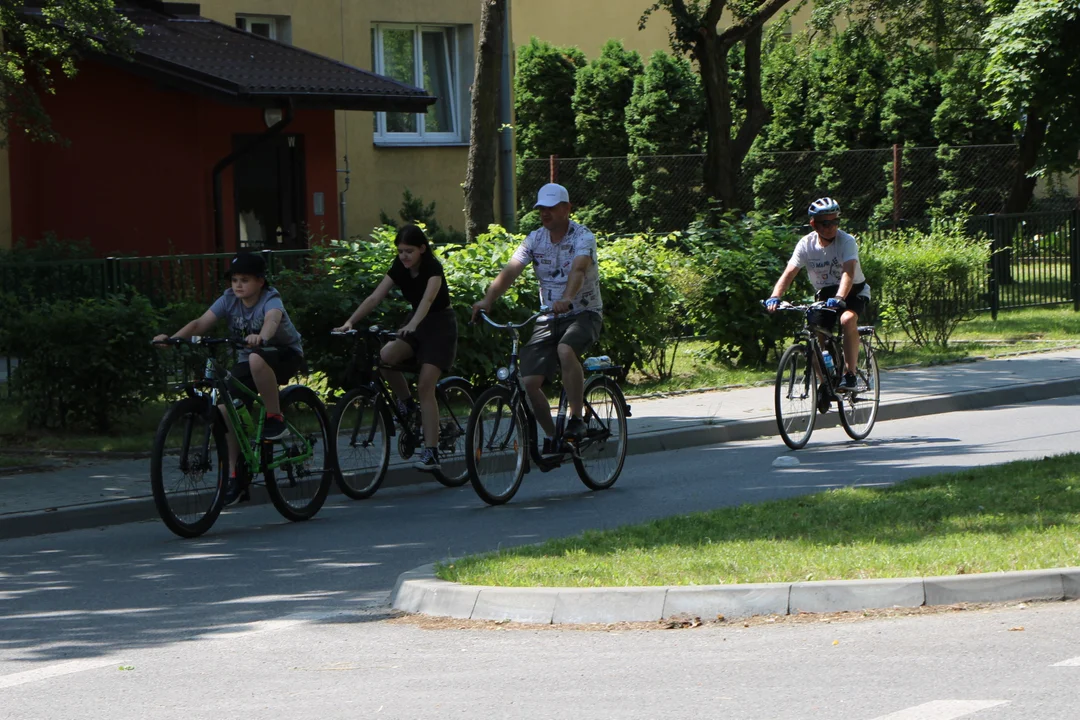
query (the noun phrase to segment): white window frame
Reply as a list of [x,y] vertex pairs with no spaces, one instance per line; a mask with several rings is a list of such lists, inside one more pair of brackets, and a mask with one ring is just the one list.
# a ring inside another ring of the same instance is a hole
[[415,113],[417,132],[387,132],[386,112],[375,112],[375,128],[374,137],[376,144],[460,144],[463,137],[462,129],[463,121],[459,110],[460,76],[459,50],[460,30],[454,25],[441,25],[378,23],[373,25],[373,71],[383,76],[385,65],[383,42],[383,32],[387,30],[411,30],[414,35],[414,71],[418,87],[423,78],[422,57],[423,45],[422,38],[424,31],[436,31],[444,34],[448,41],[444,49],[444,59],[449,70],[449,97],[439,99],[449,104],[449,115],[454,125],[453,132],[425,132],[426,113]]
[[237,28],[252,34],[251,27],[251,23],[267,24],[270,28],[270,32],[269,39],[279,42],[290,44],[288,28],[289,18],[278,16],[247,14],[243,13],[236,13],[236,20],[238,24],[241,19],[244,23],[244,28]]

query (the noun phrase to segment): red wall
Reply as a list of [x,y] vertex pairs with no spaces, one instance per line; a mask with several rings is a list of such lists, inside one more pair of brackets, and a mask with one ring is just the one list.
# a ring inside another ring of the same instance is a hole
[[[46,98],[45,105],[55,128],[70,143],[66,146],[31,142],[16,132],[10,139],[12,226],[14,239],[37,240],[50,230],[62,239],[89,239],[102,255],[214,252],[212,168],[233,150],[233,134],[257,134],[266,130],[262,109],[231,107],[193,95],[157,87],[152,81],[98,63],[84,62],[76,79],[58,82],[56,95]],[[338,237],[335,128],[333,111],[298,111],[285,133],[305,135],[307,221],[314,234]],[[223,173],[223,208],[225,249],[232,252],[237,245],[231,169]],[[325,216],[314,216],[313,193],[324,192]]]

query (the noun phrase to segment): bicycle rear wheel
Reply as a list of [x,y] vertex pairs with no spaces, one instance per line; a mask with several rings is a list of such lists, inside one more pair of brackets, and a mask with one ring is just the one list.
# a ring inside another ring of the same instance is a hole
[[387,416],[378,400],[378,395],[367,387],[349,391],[335,405],[330,424],[333,439],[334,462],[333,466],[335,481],[344,494],[353,499],[364,499],[373,495],[384,481],[389,464],[390,447]]
[[817,388],[812,367],[808,362],[808,353],[806,345],[796,345],[788,348],[782,356],[779,366],[775,383],[775,413],[779,432],[786,445],[792,449],[799,449],[805,446],[813,431],[816,419]]
[[504,386],[495,386],[482,393],[477,399],[469,418],[465,442],[467,467],[470,481],[479,497],[489,504],[498,505],[508,502],[519,489],[525,471],[528,442],[528,420],[521,402],[511,403],[512,393]]
[[466,429],[473,405],[473,391],[469,383],[460,378],[448,378],[439,384],[436,394],[439,413],[439,431],[438,450],[441,469],[433,473],[436,479],[446,487],[459,487],[470,481],[465,459],[465,439]]
[[151,461],[151,486],[156,508],[165,525],[179,537],[195,538],[209,530],[221,512],[224,501],[223,489],[228,479],[229,466],[224,423],[216,408],[210,408],[207,399],[199,397],[184,398],[168,410],[161,420],[154,439]]
[[874,426],[879,407],[880,394],[878,365],[870,342],[863,338],[861,342],[860,360],[857,372],[858,389],[853,392],[841,393],[839,402],[841,408],[840,419],[845,431],[852,439],[861,440],[866,438]]
[[333,453],[329,448],[329,424],[323,404],[311,389],[303,386],[291,386],[281,393],[281,410],[289,430],[285,437],[273,443],[272,461],[285,457],[287,461],[275,469],[264,469],[267,490],[274,505],[285,518],[292,521],[307,520],[314,516],[325,502],[332,477],[331,457]]
[[609,377],[598,375],[587,380],[584,389],[584,413],[587,431],[580,448],[579,456],[574,458],[575,469],[583,483],[592,490],[603,490],[611,487],[617,480],[623,467],[627,449],[627,434],[625,400],[617,383]]

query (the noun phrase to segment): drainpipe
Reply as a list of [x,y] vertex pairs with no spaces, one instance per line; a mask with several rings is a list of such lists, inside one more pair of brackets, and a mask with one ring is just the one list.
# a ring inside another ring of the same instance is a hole
[[237,160],[253,151],[281,133],[284,128],[294,120],[292,99],[290,97],[284,107],[282,119],[270,127],[263,133],[243,147],[234,151],[216,163],[212,171],[214,228],[215,251],[219,253],[225,252],[224,243],[224,221],[222,207],[222,172]]
[[344,189],[339,193],[340,231],[340,240],[348,240],[346,212],[346,195],[350,186],[350,172],[348,154],[344,156],[345,169],[338,169],[338,173],[344,173]]
[[512,104],[511,100],[512,80],[512,66],[511,59],[513,51],[511,29],[511,0],[507,0],[503,20],[503,33],[501,55],[501,71],[499,111],[499,196],[501,224],[506,230],[513,230],[516,224],[514,156],[513,151]]

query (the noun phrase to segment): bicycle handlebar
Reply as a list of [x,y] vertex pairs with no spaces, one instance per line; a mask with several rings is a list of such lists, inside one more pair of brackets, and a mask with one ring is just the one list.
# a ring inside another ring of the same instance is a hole
[[172,337],[159,341],[151,341],[152,345],[174,346],[189,345],[195,345],[212,346],[217,345],[230,344],[238,348],[243,348],[247,347],[247,342],[233,338],[214,337],[196,336],[189,338],[182,338]]
[[[779,303],[776,310],[789,311],[805,311],[811,309],[822,308],[826,308],[826,301],[817,301],[808,305],[795,305],[785,300]],[[759,302],[763,307],[766,307],[766,299]]]
[[343,332],[335,331],[331,331],[331,336],[354,336],[361,334],[372,336],[376,336],[392,340],[398,338],[398,334],[393,331],[387,331],[376,325],[363,330],[359,330],[355,328]]
[[540,317],[551,313],[551,306],[542,306],[539,311],[535,313],[525,320],[520,323],[507,323],[503,324],[497,323],[490,318],[485,310],[482,309],[478,311],[481,317],[491,326],[498,329],[521,329],[535,320]]

